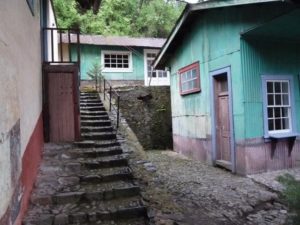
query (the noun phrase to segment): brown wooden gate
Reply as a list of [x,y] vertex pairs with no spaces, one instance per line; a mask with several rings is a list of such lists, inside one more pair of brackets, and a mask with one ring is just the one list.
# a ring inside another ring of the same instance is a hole
[[79,100],[78,75],[78,69],[77,65],[45,65],[43,70],[44,76],[44,113],[45,135],[46,141],[55,142],[68,142],[78,140],[80,139],[80,125]]

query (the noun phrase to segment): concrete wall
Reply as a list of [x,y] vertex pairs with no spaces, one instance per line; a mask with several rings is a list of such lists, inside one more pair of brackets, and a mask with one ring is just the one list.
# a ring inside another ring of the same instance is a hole
[[[16,0],[5,0],[0,2],[0,69],[1,73],[0,78],[0,163],[0,224],[9,224],[15,221],[22,207],[20,199],[28,193],[27,186],[20,184],[22,176],[22,168],[37,169],[32,167],[37,162],[33,159],[39,155],[34,150],[41,148],[42,136],[32,139],[32,135],[36,129],[36,133],[42,133],[42,122],[41,118],[42,102],[41,50],[40,25],[40,6],[39,1],[34,1],[34,15],[32,15],[26,1]],[[32,144],[30,150],[37,155],[32,157],[29,165],[22,165],[23,158],[27,153],[28,147],[30,143]],[[34,174],[34,169],[30,174]]]

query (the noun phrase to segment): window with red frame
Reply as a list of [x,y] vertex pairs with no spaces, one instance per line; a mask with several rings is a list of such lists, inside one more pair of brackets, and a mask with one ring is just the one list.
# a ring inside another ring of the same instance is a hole
[[196,62],[180,69],[179,71],[180,81],[180,94],[183,95],[192,93],[199,92],[201,91],[200,86],[200,79],[199,62]]

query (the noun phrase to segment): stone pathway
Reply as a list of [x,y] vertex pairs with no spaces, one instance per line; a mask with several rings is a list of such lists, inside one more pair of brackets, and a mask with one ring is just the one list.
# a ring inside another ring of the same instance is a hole
[[144,200],[149,204],[150,212],[149,214],[151,221],[157,225],[282,225],[286,223],[288,212],[287,208],[281,201],[278,194],[246,177],[240,177],[222,169],[209,166],[197,161],[185,158],[185,157],[172,151],[148,151],[144,157],[137,158],[133,168],[135,177],[139,177],[141,185],[144,181],[144,187],[142,187]]
[[81,115],[81,127],[82,137],[86,140],[73,144],[46,144],[42,163],[32,196],[31,203],[26,217],[22,225],[93,225],[98,224],[109,225],[140,225],[147,224],[147,211],[142,201],[140,193],[140,188],[133,180],[132,172],[128,164],[127,154],[123,152],[113,130],[109,119],[104,107],[96,94],[90,93],[81,93],[80,103]]

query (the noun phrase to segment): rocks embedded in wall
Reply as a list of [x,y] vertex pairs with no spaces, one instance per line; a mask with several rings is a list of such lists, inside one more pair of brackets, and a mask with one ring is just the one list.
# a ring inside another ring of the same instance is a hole
[[122,115],[127,121],[127,122],[138,138],[144,149],[172,149],[172,128],[171,113],[170,90],[169,86],[153,86],[151,87],[130,87],[120,88],[119,91],[121,98],[120,106]]

